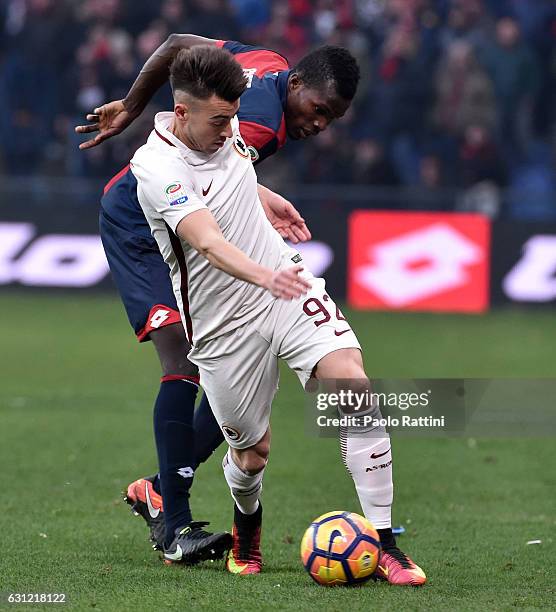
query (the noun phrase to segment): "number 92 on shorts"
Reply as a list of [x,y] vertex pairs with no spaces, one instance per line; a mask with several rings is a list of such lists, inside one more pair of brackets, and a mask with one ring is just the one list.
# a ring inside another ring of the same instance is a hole
[[361,348],[353,331],[335,303],[326,292],[324,280],[305,273],[311,284],[311,289],[306,295],[291,301],[275,299],[267,309],[248,322],[234,330],[194,347],[188,355],[189,359],[199,367],[201,382],[216,418],[230,446],[240,449],[247,448],[257,443],[264,436],[269,424],[272,401],[278,388],[279,377],[278,358],[283,359],[297,375],[304,388],[316,364],[327,354],[343,348]]

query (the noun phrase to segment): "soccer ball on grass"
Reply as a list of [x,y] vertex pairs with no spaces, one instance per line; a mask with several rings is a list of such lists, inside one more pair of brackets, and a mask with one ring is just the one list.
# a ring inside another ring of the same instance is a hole
[[344,511],[334,511],[322,515],[315,519],[306,531],[301,542],[301,561],[312,579],[323,586],[352,585],[361,584],[370,579],[378,564],[380,553],[380,541],[377,532],[367,519],[357,514]]

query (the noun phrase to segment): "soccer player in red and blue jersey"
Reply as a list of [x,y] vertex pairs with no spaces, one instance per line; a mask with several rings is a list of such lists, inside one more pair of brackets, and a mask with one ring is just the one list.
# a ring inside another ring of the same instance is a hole
[[[141,478],[128,486],[127,499],[148,523],[155,543],[173,559],[178,545],[183,553],[182,561],[190,563],[219,554],[227,542],[225,534],[209,534],[202,529],[205,524],[192,522],[189,507],[189,491],[195,470],[224,440],[204,397],[197,411],[193,412],[198,380],[197,370],[185,357],[189,348],[173,295],[168,272],[137,201],[135,179],[126,167],[105,188],[100,216],[101,235],[112,273],[132,324],[140,341],[152,340],[160,358],[163,375],[154,413],[154,424],[159,463],[160,477]],[[230,51],[242,66],[248,79],[248,87],[242,96],[238,115],[241,133],[254,163],[258,163],[276,152],[289,139],[303,139],[317,134],[346,112],[355,94],[359,77],[357,64],[349,52],[339,47],[325,46],[307,55],[291,70],[285,58],[276,52],[231,41],[217,41],[192,35],[173,34],[148,60],[126,98],[100,107],[87,117],[91,124],[75,128],[80,133],[99,132],[96,137],[81,145],[82,149],[92,147],[121,132],[140,114],[152,96],[167,79],[170,64],[179,50],[201,44],[219,45]],[[286,200],[260,186],[259,195],[268,217],[279,232],[294,242],[305,240],[310,236],[300,216]],[[396,547],[390,528],[380,529],[382,545],[393,550],[392,563],[399,566],[397,582],[410,584],[413,576],[403,570],[413,563]]]

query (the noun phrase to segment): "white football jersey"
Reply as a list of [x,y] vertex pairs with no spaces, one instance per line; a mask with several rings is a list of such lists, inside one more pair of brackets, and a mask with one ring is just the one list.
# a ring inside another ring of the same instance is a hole
[[258,263],[274,270],[290,267],[298,258],[296,251],[288,247],[267,219],[258,197],[256,176],[247,147],[241,137],[237,117],[232,120],[233,136],[214,154],[206,154],[190,149],[169,131],[174,116],[173,112],[161,112],[155,116],[155,128],[144,145],[138,149],[131,161],[131,169],[137,180],[137,197],[162,254],[169,266],[173,287],[182,316],[188,339],[196,345],[237,328],[255,317],[269,306],[274,299],[268,291],[249,283],[238,280],[215,268],[201,255],[175,234],[176,227],[183,218],[198,210],[207,209],[212,213],[225,238]]

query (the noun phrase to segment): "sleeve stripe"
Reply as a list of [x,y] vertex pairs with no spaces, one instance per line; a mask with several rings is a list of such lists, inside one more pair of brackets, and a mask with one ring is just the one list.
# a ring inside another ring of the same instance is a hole
[[285,117],[283,116],[282,115],[282,120],[278,132],[277,136],[278,140],[278,146],[281,147],[285,144],[287,136]]
[[110,180],[105,186],[103,191],[103,195],[106,195],[109,190],[113,187],[115,183],[125,176],[125,175],[130,168],[130,164],[128,164],[113,177]]
[[240,121],[240,132],[244,140],[248,146],[251,145],[258,149],[262,148],[277,136],[275,131],[271,128],[254,122],[246,121]]

